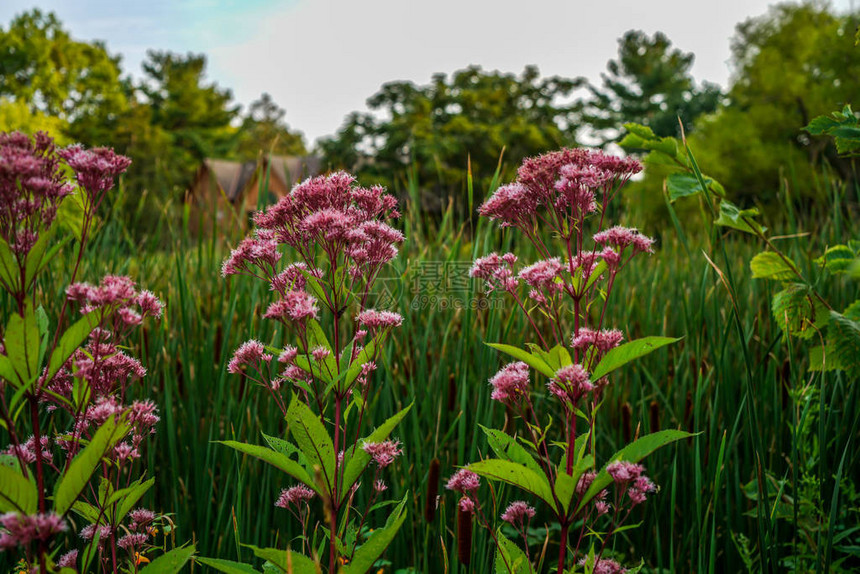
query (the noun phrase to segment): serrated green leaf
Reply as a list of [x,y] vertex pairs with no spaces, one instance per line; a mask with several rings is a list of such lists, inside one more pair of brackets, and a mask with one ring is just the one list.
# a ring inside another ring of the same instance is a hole
[[800,338],[807,339],[819,332],[830,320],[828,310],[813,293],[810,287],[797,283],[788,286],[774,295],[772,301],[772,311],[775,321],[786,333]]
[[513,542],[504,536],[500,527],[496,532],[498,543],[495,560],[495,574],[533,574],[534,570],[525,553]]
[[286,418],[291,436],[310,464],[320,468],[329,490],[332,490],[334,482],[335,452],[331,437],[317,415],[295,395],[294,395],[287,412]]
[[270,464],[290,476],[298,480],[319,494],[320,490],[313,478],[302,465],[283,454],[266,447],[230,440],[225,441],[215,441],[245,454],[252,456]]
[[815,264],[822,266],[830,272],[836,274],[845,273],[853,262],[856,260],[857,256],[853,250],[847,245],[837,245],[827,249],[823,255],[814,260]]
[[368,538],[356,551],[351,562],[342,570],[343,574],[365,574],[386,550],[407,517],[406,505],[408,492],[394,509],[387,519],[383,527],[375,530]]
[[613,480],[606,469],[610,463],[620,460],[637,463],[656,450],[673,442],[694,436],[694,434],[678,430],[663,430],[642,437],[615,453],[598,473],[594,480],[583,495],[577,508],[577,513],[600,492],[608,486]]
[[537,496],[554,508],[555,506],[550,485],[545,476],[534,471],[524,465],[501,459],[486,459],[467,465],[467,469],[490,480],[498,480],[518,487]]
[[716,225],[728,227],[751,234],[762,234],[768,229],[754,221],[754,218],[758,216],[759,212],[757,208],[742,210],[727,200],[721,199],[719,209],[719,216],[715,222]]
[[497,343],[487,343],[488,346],[511,356],[518,360],[524,362],[538,371],[550,379],[555,376],[555,371],[544,359],[539,356],[514,346]]
[[117,423],[112,415],[98,429],[90,442],[81,452],[76,455],[58,481],[55,489],[54,500],[54,512],[60,515],[65,515],[70,509],[89,481],[107,451],[115,445],[128,432],[128,426],[124,423]]
[[792,279],[798,277],[799,273],[793,263],[784,259],[778,254],[774,252],[763,252],[758,254],[750,261],[750,266],[754,279],[770,279],[783,281]]
[[72,506],[72,511],[79,515],[90,523],[96,523],[99,519],[101,513],[98,508],[82,500],[77,500]]
[[592,379],[596,381],[615,370],[632,361],[648,354],[658,349],[680,340],[680,338],[676,338],[657,336],[651,336],[628,342],[610,350],[600,361],[594,369],[591,375]]
[[176,548],[160,556],[151,562],[148,566],[144,567],[141,571],[146,574],[178,574],[191,558],[196,550],[194,544],[180,548]]
[[835,311],[831,311],[828,332],[828,346],[833,349],[837,362],[848,372],[854,374],[860,373],[860,323],[854,321]]
[[810,349],[809,354],[809,371],[826,372],[841,370],[845,368],[839,361],[838,356],[832,346],[827,345],[825,346],[817,346]]
[[524,465],[538,474],[543,474],[543,470],[530,453],[515,439],[503,431],[489,428],[479,425],[483,432],[486,434],[489,445],[493,451],[499,458]]
[[38,358],[41,341],[34,311],[29,301],[25,308],[23,317],[17,313],[12,313],[7,324],[4,336],[4,344],[7,356],[11,363],[18,378],[19,385],[29,385],[35,383],[38,370]]
[[[670,202],[674,202],[680,198],[695,195],[703,192],[701,185],[696,176],[688,173],[671,173],[666,180],[666,190],[668,194]],[[710,187],[714,180],[709,177],[705,177],[705,183]]]
[[345,455],[341,492],[341,496],[345,497],[349,490],[370,462],[371,456],[362,449],[361,445],[367,442],[372,443],[377,443],[387,440],[393,430],[411,410],[413,403],[409,405],[388,419],[370,434],[359,441],[359,445],[354,452],[350,448]]

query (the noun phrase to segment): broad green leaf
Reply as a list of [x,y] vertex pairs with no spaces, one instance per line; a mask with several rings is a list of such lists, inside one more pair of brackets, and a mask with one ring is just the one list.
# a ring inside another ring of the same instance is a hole
[[20,276],[16,259],[7,242],[2,238],[0,238],[0,281],[10,289],[17,290],[20,283]]
[[540,357],[522,349],[509,345],[497,343],[487,343],[487,345],[529,365],[549,378],[555,377],[555,370]]
[[106,451],[114,446],[128,432],[128,426],[124,423],[117,423],[113,415],[99,428],[90,442],[72,461],[68,468],[61,476],[55,488],[54,501],[54,512],[60,515],[65,515],[70,509],[88,482],[101,461]]
[[345,497],[349,490],[359,477],[371,460],[371,456],[362,449],[361,445],[365,443],[378,443],[386,440],[394,429],[402,420],[411,409],[414,404],[409,405],[388,419],[368,436],[360,440],[354,454],[352,449],[347,450],[345,454],[344,469],[342,481],[341,496]]
[[329,350],[329,355],[325,358],[324,363],[326,371],[330,378],[336,377],[338,372],[337,361],[331,345],[328,340],[318,321],[310,317],[307,322],[308,351],[310,352],[319,346]]
[[618,451],[611,457],[605,466],[601,469],[588,489],[584,494],[577,508],[577,513],[602,490],[609,486],[614,481],[605,468],[611,463],[620,460],[637,463],[656,450],[673,442],[694,436],[694,434],[678,430],[663,430],[642,437]]
[[294,455],[297,457],[298,462],[310,472],[312,470],[302,452],[293,444],[285,440],[262,433],[261,433],[267,443],[273,450],[290,458]]
[[317,574],[318,571],[316,566],[312,560],[306,556],[288,549],[283,550],[275,548],[262,548],[252,545],[244,544],[242,545],[250,549],[256,556],[274,565],[283,572],[293,574]]
[[196,550],[194,544],[180,548],[176,548],[160,556],[154,560],[147,566],[142,569],[142,572],[146,574],[176,574],[180,572],[193,555]]
[[496,532],[498,543],[495,560],[495,566],[494,570],[495,574],[533,574],[534,570],[525,553],[513,542],[504,536],[500,527]]
[[610,350],[600,361],[594,369],[591,375],[592,380],[596,381],[607,375],[611,372],[634,360],[651,353],[651,352],[680,340],[679,338],[675,338],[658,336],[651,336],[628,342]]
[[[673,202],[680,198],[694,195],[704,192],[696,175],[681,172],[670,174],[666,180],[666,189],[670,201]],[[710,185],[713,179],[708,177],[705,180],[706,185]]]
[[99,509],[92,505],[82,500],[77,500],[72,506],[72,511],[91,523],[96,523],[99,519],[101,513]]
[[92,331],[99,323],[101,316],[101,311],[97,310],[84,315],[64,332],[50,357],[48,371],[46,380],[50,381],[62,366],[85,341]]
[[838,363],[847,371],[853,374],[860,372],[860,323],[854,321],[835,311],[830,311],[831,317],[828,330],[828,346],[833,348]]
[[82,240],[84,214],[83,193],[79,188],[75,193],[67,197],[60,203],[57,214],[57,220],[62,226],[71,231],[78,241]]
[[757,208],[742,210],[727,200],[722,198],[719,205],[720,212],[715,224],[722,226],[729,227],[741,231],[757,235],[765,233],[766,229],[752,219],[760,215]]
[[809,339],[819,332],[827,324],[830,319],[829,311],[817,297],[809,286],[798,283],[787,286],[772,297],[772,311],[775,321],[786,333],[804,339]]
[[524,465],[538,474],[543,474],[544,472],[538,463],[528,451],[514,438],[503,431],[489,428],[479,425],[487,437],[489,445],[493,451],[499,458]]
[[263,461],[268,463],[301,482],[319,494],[320,490],[313,478],[303,466],[286,455],[266,447],[239,442],[237,441],[228,440],[218,442],[242,453],[250,455]]
[[518,487],[537,496],[554,508],[555,506],[550,485],[545,476],[537,473],[524,465],[501,459],[486,459],[467,465],[467,469],[490,480],[499,480]]
[[154,484],[155,480],[154,477],[142,483],[142,478],[137,481],[127,488],[121,489],[113,493],[109,500],[109,504],[116,502],[120,502],[114,519],[115,524],[121,522],[140,500],[144,495]]
[[211,558],[197,557],[195,561],[224,574],[259,574],[259,571],[249,565],[227,560]]
[[311,465],[320,467],[329,490],[333,489],[334,483],[335,453],[333,444],[328,432],[316,414],[295,395],[294,395],[287,412],[286,418],[291,436]]
[[21,384],[34,384],[38,371],[38,358],[41,341],[34,311],[31,305],[28,301],[23,317],[16,313],[11,313],[4,336],[4,342],[6,354],[19,378]]
[[553,488],[557,498],[561,502],[565,514],[567,514],[572,503],[576,485],[579,481],[582,474],[594,467],[594,457],[589,454],[578,461],[574,467],[572,475],[568,475],[560,466]]
[[27,285],[30,285],[33,280],[39,275],[67,244],[71,242],[73,238],[68,236],[57,242],[43,254],[38,264],[32,268],[30,265],[30,257],[27,258],[26,277]]
[[40,233],[37,240],[30,249],[25,259],[25,288],[29,287],[36,273],[36,270],[41,267],[42,259],[48,246],[52,241],[52,228]]
[[814,260],[816,265],[822,266],[832,273],[836,274],[845,273],[851,265],[857,258],[857,255],[848,245],[837,245],[827,249],[823,255]]
[[23,514],[34,514],[38,507],[38,492],[35,485],[21,474],[20,470],[6,465],[0,465],[0,512],[19,512]]
[[758,279],[770,279],[783,281],[792,279],[798,277],[799,273],[793,263],[784,259],[778,254],[774,252],[762,252],[753,257],[750,263],[753,278]]
[[0,354],[0,378],[10,383],[15,384],[19,380],[12,363],[6,355]]
[[406,505],[408,492],[394,509],[387,519],[384,527],[374,530],[365,543],[357,549],[351,562],[342,570],[342,574],[365,574],[382,555],[389,545],[407,517]]
[[817,346],[810,349],[809,354],[809,370],[818,372],[822,371],[826,372],[842,370],[846,369],[839,361],[838,356],[832,346],[826,345],[824,346]]

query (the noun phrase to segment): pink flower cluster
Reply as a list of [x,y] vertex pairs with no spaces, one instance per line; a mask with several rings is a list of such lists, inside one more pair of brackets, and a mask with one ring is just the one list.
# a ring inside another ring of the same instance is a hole
[[450,478],[446,486],[447,489],[455,491],[465,495],[472,493],[478,489],[480,485],[480,479],[477,474],[467,469],[460,469]]
[[115,178],[125,172],[132,162],[129,158],[115,153],[111,148],[95,148],[91,150],[85,150],[81,145],[75,145],[59,151],[60,155],[74,171],[77,182],[86,193],[91,204],[99,204],[105,193],[113,188]]
[[624,461],[615,461],[607,466],[607,471],[613,479],[617,486],[621,491],[622,495],[626,492],[633,506],[643,503],[646,499],[648,494],[655,492],[657,489],[656,485],[647,477],[643,475],[644,469],[642,465]]
[[297,485],[287,489],[283,489],[275,503],[275,506],[286,509],[292,505],[298,508],[301,504],[305,504],[314,497],[315,493],[309,488],[303,485]]
[[[592,574],[623,574],[628,571],[617,562],[610,559],[599,559],[593,564]],[[579,561],[580,565],[585,566],[588,560],[584,558]]]
[[517,527],[521,527],[534,517],[536,513],[535,509],[523,501],[515,501],[510,504],[501,516],[501,519]]
[[493,388],[491,399],[503,402],[511,402],[519,400],[528,393],[529,381],[529,374],[528,365],[523,362],[514,362],[506,365],[489,380],[490,384]]
[[518,288],[519,283],[513,272],[513,265],[517,262],[517,257],[512,253],[507,253],[501,256],[496,253],[492,253],[484,257],[476,259],[470,271],[470,276],[474,278],[485,280],[490,291],[497,289],[504,291],[513,292]]
[[263,344],[255,340],[249,340],[241,345],[235,352],[233,357],[228,364],[228,372],[235,374],[242,372],[242,367],[251,367],[259,369],[262,363],[270,363],[273,359],[273,355],[266,352]]
[[561,400],[565,407],[575,407],[583,396],[594,389],[594,386],[589,379],[589,374],[583,366],[579,364],[574,364],[563,367],[557,371],[555,375],[547,385],[550,392]]
[[623,333],[616,329],[596,331],[586,327],[582,327],[577,334],[573,335],[571,341],[571,345],[576,349],[584,350],[594,346],[600,353],[604,353],[618,346],[623,340]]
[[368,309],[359,313],[356,317],[356,322],[373,332],[380,330],[388,329],[401,326],[403,319],[401,315],[395,312],[385,311],[379,311],[372,309]]
[[384,468],[393,463],[397,456],[402,454],[401,442],[397,440],[387,440],[379,443],[364,443],[361,448],[372,457],[374,461],[380,468]]
[[0,515],[0,525],[3,529],[0,533],[0,549],[8,549],[29,544],[34,541],[47,540],[54,536],[67,530],[67,523],[59,516],[52,513],[45,513],[26,515],[14,512],[10,512]]
[[73,193],[73,187],[67,183],[61,167],[53,140],[43,132],[38,132],[33,139],[19,132],[0,134],[0,238],[7,242],[13,253],[23,260],[37,240],[40,231],[49,227],[55,219],[58,207],[63,198]]

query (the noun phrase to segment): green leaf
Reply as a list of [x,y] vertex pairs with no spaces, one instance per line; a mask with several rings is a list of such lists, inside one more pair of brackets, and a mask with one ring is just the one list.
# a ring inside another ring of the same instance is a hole
[[819,372],[829,372],[833,371],[844,370],[845,366],[840,363],[837,354],[831,345],[817,346],[810,349],[809,354],[809,370]]
[[555,377],[555,372],[549,364],[540,357],[522,349],[509,345],[497,343],[487,343],[488,346],[511,356],[529,365],[549,378]]
[[195,561],[224,574],[259,574],[259,571],[248,565],[237,562],[220,559],[200,557],[196,557]]
[[577,508],[577,513],[601,491],[614,481],[605,468],[611,463],[620,460],[637,463],[656,450],[673,442],[694,436],[694,434],[678,430],[664,430],[644,436],[616,452],[599,472],[590,486],[584,494]]
[[101,311],[97,310],[85,315],[68,328],[61,337],[49,360],[49,366],[46,380],[51,380],[61,367],[84,342],[93,330],[99,323],[101,316]]
[[610,350],[600,361],[591,374],[592,380],[597,381],[611,372],[634,360],[651,353],[651,352],[680,340],[680,338],[674,338],[658,336],[651,336],[628,342]]
[[770,279],[783,281],[790,280],[799,276],[799,273],[793,263],[784,259],[778,254],[774,252],[762,252],[753,257],[750,263],[753,278],[758,279]]
[[556,506],[549,483],[544,475],[537,473],[524,465],[501,459],[486,459],[467,465],[467,469],[490,480],[498,480],[518,487],[539,497],[552,507]]
[[[567,514],[572,503],[576,485],[579,481],[582,474],[594,466],[594,457],[589,454],[578,461],[574,467],[572,475],[568,475],[565,471],[563,467],[560,467],[553,488],[557,498],[561,502],[564,513]],[[587,434],[582,437],[588,437]]]
[[342,572],[344,574],[365,574],[385,551],[402,525],[407,516],[406,505],[408,492],[394,509],[386,521],[384,527],[374,530],[365,543],[357,549],[352,560]]
[[340,390],[347,389],[360,374],[362,366],[374,357],[378,343],[377,337],[375,337],[364,346],[350,365],[343,383],[339,385]]
[[845,273],[858,256],[854,252],[848,245],[837,245],[827,249],[823,255],[813,261],[817,265],[822,266],[830,272],[836,274]]
[[310,464],[321,469],[329,491],[334,488],[335,452],[331,437],[317,415],[295,395],[294,395],[287,412],[286,420],[289,426],[289,431],[298,447],[303,453]]
[[142,570],[145,574],[176,574],[180,572],[185,565],[191,558],[196,550],[194,544],[180,548],[176,548],[158,557]]
[[124,423],[117,423],[112,415],[97,431],[90,442],[72,461],[68,468],[61,476],[55,488],[54,501],[54,512],[60,515],[64,515],[69,511],[100,463],[106,451],[114,446],[128,431],[128,426]]
[[68,236],[57,242],[43,254],[38,264],[31,268],[29,254],[27,259],[26,276],[27,285],[30,285],[37,275],[39,275],[67,244],[71,242],[73,238]]
[[728,227],[744,232],[757,235],[765,232],[767,229],[751,219],[760,215],[757,208],[742,210],[727,200],[721,199],[719,208],[720,212],[715,224],[718,225]]
[[332,347],[327,338],[318,321],[310,317],[307,322],[308,352],[312,351],[319,346],[329,350],[329,355],[325,358],[324,363],[326,371],[330,378],[336,377],[338,372],[336,359]]
[[6,328],[4,339],[6,354],[12,365],[21,385],[34,383],[38,372],[38,358],[41,341],[34,311],[31,305],[28,301],[23,317],[16,313],[12,313]]
[[359,477],[371,460],[371,456],[361,448],[361,444],[368,442],[371,443],[378,443],[386,440],[394,429],[412,408],[413,402],[388,419],[368,436],[360,440],[358,448],[356,448],[354,454],[350,448],[345,454],[343,478],[342,477],[343,484],[341,490],[341,496],[345,497],[349,490]]
[[[670,202],[674,202],[680,198],[694,195],[704,192],[698,179],[695,175],[687,173],[671,173],[666,180],[666,188]],[[705,183],[710,189],[715,181],[709,177],[704,177]]]
[[252,456],[270,464],[285,473],[301,482],[319,494],[320,490],[313,478],[302,465],[283,454],[262,446],[249,444],[230,440],[225,441],[215,441],[245,454]]
[[12,363],[6,355],[0,355],[0,378],[10,383],[15,384],[19,380]]
[[62,226],[70,231],[78,241],[82,241],[84,214],[85,213],[82,195],[82,191],[79,188],[75,193],[67,197],[60,203],[57,214],[57,220]]
[[257,557],[267,561],[274,565],[283,572],[294,574],[317,574],[318,570],[317,567],[311,559],[300,553],[287,549],[283,550],[275,548],[261,548],[253,545],[243,544],[243,546],[249,548]]
[[20,278],[17,261],[8,244],[3,238],[0,238],[0,281],[10,290],[15,291],[19,290]]
[[835,311],[831,311],[828,332],[828,346],[833,348],[836,360],[846,371],[856,374],[860,371],[860,323],[854,321]]
[[495,574],[533,574],[534,570],[525,553],[514,543],[504,536],[500,527],[496,532],[498,543],[495,560]]
[[91,523],[96,523],[99,519],[101,513],[99,509],[92,505],[82,500],[77,500],[72,506],[72,511]]
[[35,513],[38,507],[38,492],[35,485],[21,474],[20,470],[4,464],[0,466],[0,512],[18,512],[29,515]]
[[479,425],[487,437],[489,445],[493,451],[499,458],[524,465],[538,474],[544,474],[540,466],[530,453],[515,439],[503,431],[489,428]]
[[804,339],[809,339],[821,330],[831,320],[828,310],[824,305],[815,295],[810,286],[798,283],[787,286],[773,296],[771,307],[774,319],[786,333]]
[[155,478],[142,482],[142,478],[137,481],[127,488],[121,489],[113,493],[109,500],[109,504],[116,502],[120,502],[113,522],[119,524],[124,518],[134,507],[144,495],[154,484]]

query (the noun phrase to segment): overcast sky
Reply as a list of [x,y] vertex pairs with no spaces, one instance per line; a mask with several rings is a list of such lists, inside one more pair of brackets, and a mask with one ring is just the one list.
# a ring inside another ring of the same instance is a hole
[[[0,23],[5,29],[14,15],[34,7],[55,12],[77,40],[103,40],[111,53],[123,55],[123,71],[138,75],[147,49],[202,52],[208,55],[208,78],[232,90],[236,101],[246,105],[267,91],[285,111],[289,125],[305,134],[310,144],[319,137],[335,133],[349,112],[366,109],[365,102],[385,82],[405,79],[425,85],[436,72],[450,73],[476,63],[485,69],[519,73],[525,65],[536,64],[544,75],[585,76],[595,81],[617,51],[617,39],[629,29],[666,33],[676,46],[697,56],[692,70],[696,79],[728,84],[730,40],[737,22],[766,13],[769,0],[517,0],[146,0],[1,0]],[[834,0],[836,9],[847,9],[853,0]]]

